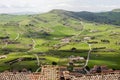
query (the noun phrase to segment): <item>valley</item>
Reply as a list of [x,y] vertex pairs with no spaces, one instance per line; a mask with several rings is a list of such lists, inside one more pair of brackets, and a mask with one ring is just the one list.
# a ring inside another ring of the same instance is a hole
[[[21,70],[24,68],[35,72],[39,67],[40,65],[51,64],[54,62],[61,66],[67,66],[69,62],[69,60],[68,60],[70,56],[78,56],[83,57],[87,60],[87,64],[85,64],[86,61],[81,61],[77,63],[78,65],[76,66],[81,67],[85,65],[91,68],[95,65],[106,65],[110,68],[115,69],[120,69],[120,31],[119,18],[117,23],[112,23],[111,21],[110,25],[107,21],[105,23],[98,20],[96,21],[91,21],[87,20],[90,18],[84,18],[76,17],[76,15],[66,11],[56,10],[54,10],[47,13],[42,14],[28,15],[15,15],[1,14],[0,17],[0,70],[1,72],[5,70]],[[112,14],[118,14],[119,12],[115,13],[115,12]],[[88,52],[89,54],[89,61],[88,58]]]

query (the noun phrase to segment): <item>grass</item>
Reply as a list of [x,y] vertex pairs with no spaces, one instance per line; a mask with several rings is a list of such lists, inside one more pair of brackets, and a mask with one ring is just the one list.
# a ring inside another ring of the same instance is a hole
[[[32,54],[38,54],[39,58],[44,58],[47,60],[41,60],[41,63],[46,64],[52,64],[53,61],[58,62],[59,65],[66,65],[68,62],[68,57],[72,55],[79,56],[87,57],[87,54],[89,50],[89,48],[87,44],[83,42],[83,38],[86,36],[91,36],[96,38],[93,39],[88,41],[96,41],[99,43],[97,44],[91,44],[92,48],[106,47],[106,49],[98,50],[98,52],[92,52],[90,56],[90,60],[88,65],[89,67],[93,67],[95,65],[106,65],[111,68],[118,69],[120,69],[120,58],[119,60],[120,54],[120,46],[115,44],[117,42],[119,42],[120,38],[120,30],[119,26],[110,25],[106,24],[102,24],[94,25],[97,23],[92,23],[83,21],[84,30],[83,31],[80,35],[78,35],[81,31],[82,26],[78,20],[71,18],[67,18],[64,22],[63,19],[63,15],[59,16],[54,13],[49,13],[51,14],[33,15],[32,17],[24,16],[10,16],[8,15],[0,16],[0,33],[1,31],[0,37],[3,37],[8,35],[10,38],[10,40],[14,40],[19,32],[20,34],[20,36],[17,41],[21,43],[17,44],[7,44],[9,45],[4,48],[6,49],[13,50],[7,54],[4,53],[7,51],[3,51],[2,48],[5,44],[4,42],[3,44],[1,39],[0,42],[0,55],[2,55],[4,54],[8,57],[5,59],[0,59],[0,71],[2,71],[12,69],[14,68],[20,70],[23,68],[32,69],[32,71],[34,71],[38,68],[36,60],[28,61],[24,61],[18,62],[12,65],[5,64],[6,61],[9,61],[18,58],[25,57],[34,58],[36,57]],[[71,42],[67,44],[62,46],[58,49],[55,49],[52,47],[59,44],[60,45],[64,43],[61,43],[61,39],[65,38],[65,37],[69,38],[72,40]],[[35,50],[31,49],[31,52],[27,52],[30,47],[29,45],[34,43],[33,42],[32,39],[27,36],[26,35],[26,34],[31,35],[33,35],[34,32],[37,32],[36,37],[35,36],[31,36],[35,41]],[[6,26],[2,25],[4,24],[11,21],[13,21],[19,23],[19,26]],[[41,32],[42,30],[50,34],[47,37],[45,34],[41,34]],[[103,39],[111,41],[109,42],[111,43],[102,43],[101,40],[105,40]],[[114,50],[114,52],[104,52],[104,50]],[[74,46],[76,49],[76,51],[71,51],[71,50]],[[109,36],[113,33],[118,33],[117,35]],[[24,26],[28,24],[33,24],[33,26]],[[99,32],[89,32],[92,30],[96,30]],[[63,25],[63,23],[68,23],[68,25]],[[75,40],[80,40],[80,42],[75,42]],[[29,34],[28,33],[29,31],[33,32]],[[37,15],[38,19],[35,18]],[[7,18],[11,18],[9,19],[7,21]],[[76,37],[72,38],[71,37],[75,36]],[[23,51],[21,50],[26,49]]]

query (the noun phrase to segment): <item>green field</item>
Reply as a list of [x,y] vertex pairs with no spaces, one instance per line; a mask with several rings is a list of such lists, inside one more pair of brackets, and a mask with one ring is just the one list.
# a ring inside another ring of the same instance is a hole
[[[107,24],[101,24],[93,22],[90,22],[83,20],[82,21],[62,14],[60,14],[50,12],[48,13],[36,15],[0,15],[0,56],[5,55],[8,57],[4,59],[0,59],[0,71],[16,69],[16,70],[20,70],[24,68],[31,69],[29,70],[36,71],[39,67],[37,64],[36,56],[33,54],[37,54],[40,59],[40,64],[52,64],[52,62],[57,62],[59,66],[60,65],[66,65],[68,62],[67,58],[71,56],[71,55],[78,56],[87,57],[87,54],[89,50],[89,46],[84,42],[94,42],[90,44],[92,48],[93,49],[91,53],[90,58],[88,65],[89,67],[93,67],[95,65],[106,65],[110,68],[115,69],[120,69],[120,26],[111,25]],[[12,64],[7,63],[5,63],[18,58],[36,58],[33,60],[18,61]],[[64,40],[62,40],[66,38],[70,39],[69,43]],[[85,41],[84,37],[89,37],[90,39]],[[100,40],[106,40],[109,42],[103,42]],[[77,48],[76,49],[75,51],[70,50],[73,48]],[[42,61],[41,58],[45,58]],[[10,38],[5,38],[8,37]],[[93,43],[96,42],[98,43]]]

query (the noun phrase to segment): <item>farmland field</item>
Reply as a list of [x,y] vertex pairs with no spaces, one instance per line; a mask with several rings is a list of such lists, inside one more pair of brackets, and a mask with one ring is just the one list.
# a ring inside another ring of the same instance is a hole
[[[68,60],[68,59],[71,55],[84,57],[86,58],[88,54],[89,48],[88,44],[87,43],[91,44],[92,50],[88,64],[90,68],[94,66],[95,65],[106,65],[110,68],[115,69],[120,69],[120,26],[118,25],[107,24],[101,23],[92,22],[84,20],[80,20],[63,14],[58,14],[58,13],[54,11],[53,13],[52,11],[44,14],[28,15],[13,15],[1,14],[0,17],[0,56],[6,55],[6,58],[0,58],[0,71],[16,69],[16,70],[20,70],[24,68],[26,68],[29,70],[35,71],[40,67],[36,64],[38,63],[35,55],[36,53],[40,61],[40,64],[52,64],[52,62],[55,62],[59,64],[57,65],[63,65],[67,66]],[[74,48],[76,50],[71,50]]]

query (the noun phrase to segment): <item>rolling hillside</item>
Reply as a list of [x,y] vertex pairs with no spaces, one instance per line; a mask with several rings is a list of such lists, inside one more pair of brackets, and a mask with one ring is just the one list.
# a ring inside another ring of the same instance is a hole
[[[9,70],[15,69],[20,70],[23,68],[26,68],[33,71],[36,71],[39,67],[37,64],[37,60],[35,54],[38,55],[38,56],[40,60],[40,64],[52,64],[52,62],[57,62],[59,66],[60,65],[64,65],[67,66],[68,61],[68,57],[72,55],[77,56],[81,56],[87,58],[87,54],[89,50],[89,47],[87,43],[91,44],[92,50],[92,51],[88,65],[89,67],[93,67],[95,65],[106,65],[111,68],[116,69],[120,69],[120,58],[119,60],[120,52],[120,25],[119,27],[120,19],[120,14],[115,12],[92,13],[90,12],[74,12],[62,10],[53,10],[51,11],[43,14],[25,15],[15,15],[1,14],[0,17],[0,33],[1,31],[0,38],[0,57],[3,56],[3,58],[0,58],[0,71]],[[82,67],[81,62],[79,63],[79,67]],[[19,66],[19,68],[17,67],[15,66]]]

